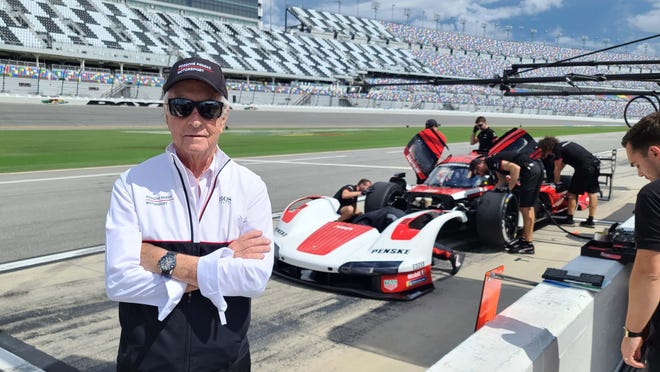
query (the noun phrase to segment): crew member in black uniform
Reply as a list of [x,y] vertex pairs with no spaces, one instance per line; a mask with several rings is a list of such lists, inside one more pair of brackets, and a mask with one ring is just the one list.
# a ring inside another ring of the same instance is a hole
[[[497,178],[495,189],[500,189],[506,186],[511,192],[520,180],[520,187],[517,193],[519,201],[519,210],[523,217],[523,229],[522,236],[507,246],[509,253],[519,253],[534,254],[534,247],[532,239],[535,220],[534,205],[537,201],[543,176],[542,163],[538,160],[533,160],[529,158],[528,154],[511,151],[505,151],[485,158],[481,157],[472,160],[469,167],[471,174],[477,174],[484,177],[489,171],[495,173]],[[506,175],[510,176],[508,181]]]
[[621,141],[626,150],[628,160],[632,166],[637,168],[639,176],[645,177],[651,182],[639,190],[635,206],[635,234],[636,254],[629,282],[627,313],[624,326],[624,335],[621,342],[621,351],[624,362],[629,366],[647,371],[660,371],[660,365],[660,293],[660,223],[660,112],[655,112],[644,117],[628,131]]
[[475,145],[478,141],[479,145],[477,152],[481,154],[487,154],[489,150],[497,139],[495,132],[490,128],[487,121],[485,117],[481,116],[476,118],[474,127],[470,139],[470,145]]
[[338,211],[336,212],[340,214],[338,221],[343,222],[349,221],[363,213],[357,207],[358,197],[367,193],[368,189],[372,186],[372,182],[369,180],[364,178],[359,180],[356,185],[346,185],[342,187],[335,193],[334,198],[338,200],[340,204]]
[[562,222],[570,225],[574,223],[573,218],[577,205],[577,197],[585,192],[589,194],[589,215],[587,220],[580,223],[580,226],[587,227],[594,227],[594,217],[596,212],[598,201],[598,195],[600,191],[598,179],[600,171],[600,161],[589,151],[577,143],[570,141],[559,142],[554,136],[545,136],[539,143],[542,153],[542,158],[553,157],[554,161],[553,177],[555,185],[560,185],[560,173],[567,164],[574,168],[574,172],[568,190],[568,204],[567,219]]

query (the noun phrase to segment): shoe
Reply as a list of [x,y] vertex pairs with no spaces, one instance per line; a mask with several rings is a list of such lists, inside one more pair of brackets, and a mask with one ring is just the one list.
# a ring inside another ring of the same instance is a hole
[[571,216],[570,218],[566,218],[562,220],[559,220],[556,222],[562,225],[574,225],[575,223],[574,219]]
[[519,237],[515,238],[509,243],[504,247],[506,251],[507,251],[513,247],[517,244],[519,244],[519,242],[521,239],[522,238]]
[[450,262],[452,266],[451,275],[456,275],[458,271],[459,271],[463,264],[464,258],[465,257],[464,253],[454,252],[453,252],[450,257]]
[[588,219],[578,224],[583,227],[594,228],[595,226],[595,224],[592,219]]
[[518,253],[521,254],[533,254],[535,253],[535,249],[533,243],[520,239],[512,245],[509,248],[508,252],[514,254]]

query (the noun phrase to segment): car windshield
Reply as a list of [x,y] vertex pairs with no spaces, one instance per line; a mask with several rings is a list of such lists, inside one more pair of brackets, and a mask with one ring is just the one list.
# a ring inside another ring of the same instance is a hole
[[467,164],[444,164],[436,167],[430,174],[424,184],[428,186],[443,187],[448,187],[471,188],[480,186],[485,179],[483,176],[477,176],[470,178],[468,176],[468,169]]

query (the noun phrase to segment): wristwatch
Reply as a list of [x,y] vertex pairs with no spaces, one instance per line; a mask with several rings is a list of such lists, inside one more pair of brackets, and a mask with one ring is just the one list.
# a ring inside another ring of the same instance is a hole
[[176,252],[169,251],[158,260],[158,265],[161,271],[161,274],[168,277],[172,275],[172,273],[176,266]]
[[640,332],[632,332],[629,330],[628,330],[626,326],[623,327],[624,331],[624,337],[633,338],[638,337],[642,337],[644,333]]

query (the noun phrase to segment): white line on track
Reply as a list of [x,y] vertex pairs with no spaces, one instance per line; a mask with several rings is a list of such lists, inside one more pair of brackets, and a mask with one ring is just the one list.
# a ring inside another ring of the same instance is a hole
[[[336,155],[332,156],[315,157],[287,159],[287,161],[306,161],[311,160],[328,159],[345,158],[349,156],[347,155]],[[239,160],[242,161],[246,161],[244,160],[251,161],[260,160],[262,159],[256,158],[243,158]]]
[[114,173],[104,173],[84,175],[67,176],[53,177],[44,178],[26,179],[15,180],[5,181],[0,181],[0,185],[7,184],[29,183],[34,182],[39,182],[61,180],[79,179],[86,178],[90,178],[112,176],[117,176],[122,172],[118,172]]
[[385,166],[377,165],[359,164],[361,165],[353,164],[331,163],[322,163],[310,162],[298,161],[276,160],[261,160],[243,159],[242,162],[254,164],[286,164],[307,165],[324,166],[343,167],[366,168],[375,169],[373,168],[382,169],[400,169],[407,170],[411,167],[395,166]]

